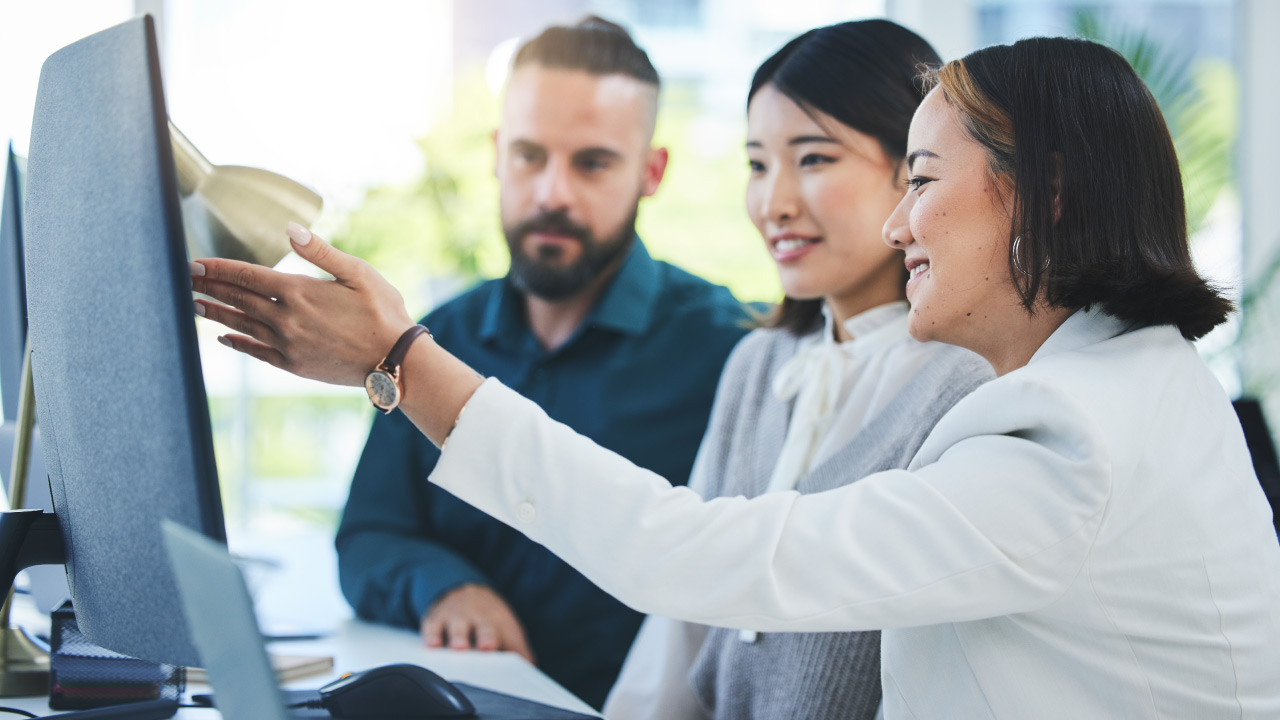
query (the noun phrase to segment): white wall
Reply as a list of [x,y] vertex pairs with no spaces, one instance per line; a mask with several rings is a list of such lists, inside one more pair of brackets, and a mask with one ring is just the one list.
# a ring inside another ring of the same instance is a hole
[[[1241,132],[1237,146],[1240,190],[1243,214],[1245,293],[1258,287],[1268,262],[1280,252],[1280,185],[1273,176],[1280,166],[1280,79],[1276,75],[1276,33],[1280,31],[1280,3],[1275,0],[1238,0],[1239,66],[1241,77]],[[1244,354],[1242,370],[1246,393],[1264,394],[1268,420],[1280,443],[1280,278],[1276,278],[1269,291],[1253,311],[1244,316]]]

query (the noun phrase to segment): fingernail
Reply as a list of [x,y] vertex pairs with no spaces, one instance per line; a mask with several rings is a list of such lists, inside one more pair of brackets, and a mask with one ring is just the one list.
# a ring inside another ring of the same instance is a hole
[[287,234],[294,243],[300,246],[305,246],[310,242],[312,235],[309,230],[297,223],[293,222],[288,222],[286,229]]
[[205,309],[202,303],[196,302],[195,305],[195,314],[201,317],[205,317],[206,313]]
[[232,343],[227,337],[223,336],[218,336],[217,339],[218,342],[223,345],[230,348],[233,347]]
[[206,268],[203,264],[196,262],[189,262],[189,271],[192,276],[206,276]]

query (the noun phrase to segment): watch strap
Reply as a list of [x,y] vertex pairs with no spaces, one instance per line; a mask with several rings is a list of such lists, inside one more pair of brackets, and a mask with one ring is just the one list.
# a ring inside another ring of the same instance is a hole
[[402,364],[412,343],[421,335],[425,333],[430,336],[428,329],[420,324],[416,324],[403,333],[379,366],[379,368],[397,375],[399,368]]

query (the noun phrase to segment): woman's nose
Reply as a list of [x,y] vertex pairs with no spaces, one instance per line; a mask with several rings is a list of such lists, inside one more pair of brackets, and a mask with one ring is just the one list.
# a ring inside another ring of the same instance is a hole
[[775,224],[784,224],[797,218],[800,213],[800,209],[796,191],[794,179],[789,177],[786,172],[779,172],[774,174],[765,191],[762,200],[761,214]]
[[915,203],[915,196],[914,192],[907,192],[900,201],[882,228],[882,238],[887,245],[897,249],[903,249],[913,243],[914,239],[911,233],[908,221],[911,206]]

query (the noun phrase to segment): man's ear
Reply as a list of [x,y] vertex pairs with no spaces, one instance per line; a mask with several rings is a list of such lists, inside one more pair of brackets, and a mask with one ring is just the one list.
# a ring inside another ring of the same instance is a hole
[[667,148],[650,148],[645,164],[642,188],[642,196],[648,197],[655,194],[664,176],[669,157]]

